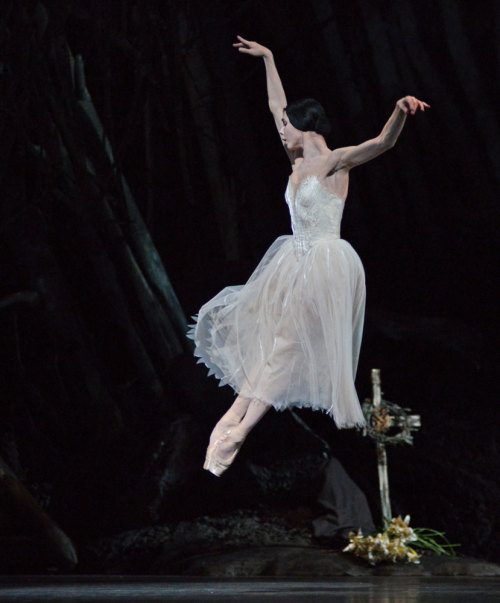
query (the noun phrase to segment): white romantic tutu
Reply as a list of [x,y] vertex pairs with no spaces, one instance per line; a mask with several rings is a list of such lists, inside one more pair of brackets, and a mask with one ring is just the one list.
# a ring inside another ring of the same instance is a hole
[[[220,385],[229,384],[237,393],[267,402],[279,411],[293,406],[308,407],[328,412],[339,427],[362,426],[364,419],[354,385],[361,343],[365,305],[365,280],[363,266],[357,253],[346,240],[328,234],[315,238],[303,253],[294,252],[294,235],[286,235],[276,238],[245,285],[226,287],[201,308],[188,334],[195,342],[195,354],[220,381]],[[316,195],[323,194],[329,209],[333,200],[312,181],[309,186]]]

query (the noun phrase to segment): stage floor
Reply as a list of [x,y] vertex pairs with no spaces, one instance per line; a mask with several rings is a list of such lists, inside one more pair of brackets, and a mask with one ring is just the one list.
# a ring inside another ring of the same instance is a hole
[[487,603],[500,601],[500,578],[430,577],[353,577],[331,578],[327,580],[286,578],[252,579],[229,579],[207,580],[200,578],[161,578],[153,576],[4,576],[0,578],[0,602],[48,602],[52,603],[85,601],[98,603],[124,601],[147,603],[167,601],[183,603],[212,601],[216,602],[245,601],[282,603],[295,602],[333,602],[360,603],[368,602],[403,603],[431,602],[436,603]]

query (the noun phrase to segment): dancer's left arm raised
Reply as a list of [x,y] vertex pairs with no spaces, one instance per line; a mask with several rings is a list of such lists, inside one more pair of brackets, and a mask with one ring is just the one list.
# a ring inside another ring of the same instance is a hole
[[406,96],[397,101],[395,109],[379,135],[356,146],[352,146],[335,149],[331,153],[327,161],[327,173],[344,169],[349,169],[366,162],[381,154],[394,146],[402,130],[408,114],[414,115],[418,109],[425,111],[430,105],[411,96]]

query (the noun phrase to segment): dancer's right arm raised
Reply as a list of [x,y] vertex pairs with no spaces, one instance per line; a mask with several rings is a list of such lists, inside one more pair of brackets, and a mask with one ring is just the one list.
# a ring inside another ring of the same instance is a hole
[[[279,133],[282,127],[283,110],[287,105],[287,101],[283,86],[277,70],[271,50],[253,41],[249,41],[237,35],[239,42],[233,44],[240,52],[252,55],[258,57],[263,57],[266,70],[266,77],[269,107],[274,118],[277,129]],[[282,141],[284,147],[290,159],[293,163],[296,154],[294,151],[290,151]]]

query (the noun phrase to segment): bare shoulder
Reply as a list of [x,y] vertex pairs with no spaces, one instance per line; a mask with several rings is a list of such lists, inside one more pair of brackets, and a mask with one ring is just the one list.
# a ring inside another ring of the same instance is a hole
[[331,150],[325,158],[323,165],[322,171],[325,178],[330,176],[337,172],[344,171],[348,172],[349,168],[348,166],[343,160],[345,151],[350,147],[342,147]]

